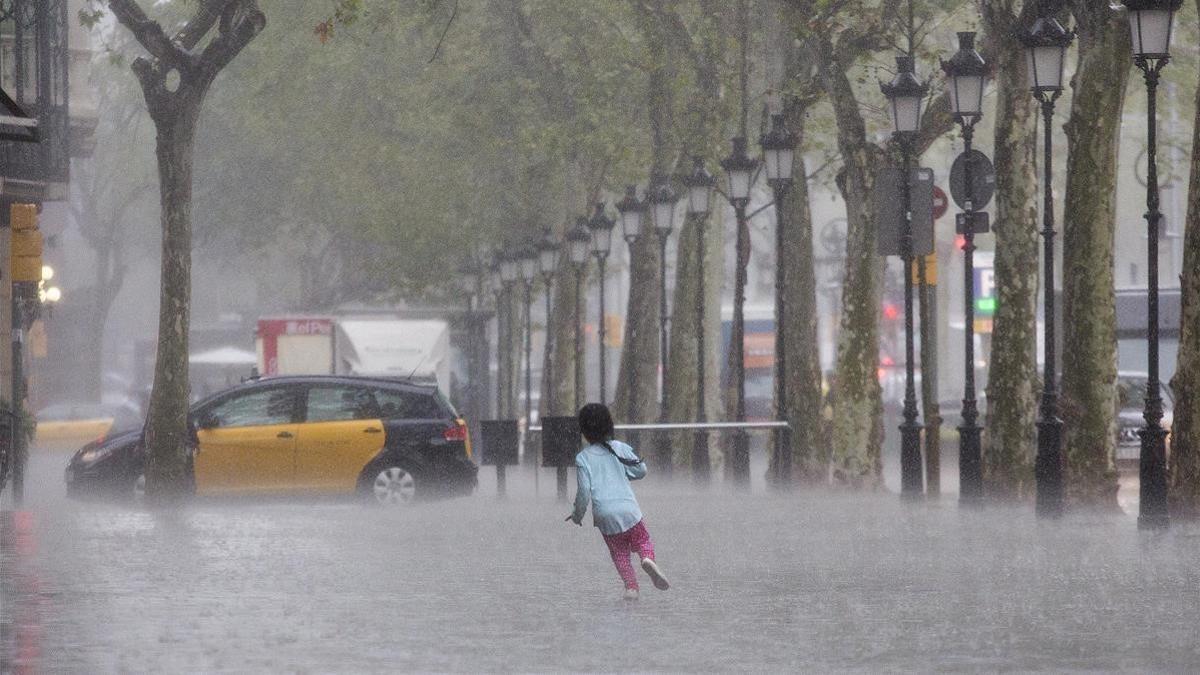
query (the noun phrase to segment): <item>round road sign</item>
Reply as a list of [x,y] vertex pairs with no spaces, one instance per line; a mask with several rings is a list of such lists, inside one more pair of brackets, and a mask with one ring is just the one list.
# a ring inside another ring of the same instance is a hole
[[970,199],[974,210],[983,210],[991,200],[995,190],[995,169],[989,158],[980,151],[972,149],[970,154],[972,187],[968,196],[965,181],[967,154],[962,152],[953,162],[950,174],[950,190],[955,203],[961,208],[966,209],[966,203]]

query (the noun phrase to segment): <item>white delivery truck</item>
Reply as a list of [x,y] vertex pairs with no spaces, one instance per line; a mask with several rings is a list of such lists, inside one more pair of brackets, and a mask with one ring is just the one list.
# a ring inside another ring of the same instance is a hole
[[266,317],[259,320],[256,340],[260,372],[264,375],[315,374],[344,374],[367,375],[435,382],[443,392],[450,390],[450,328],[447,322],[439,320],[415,320],[384,317],[299,317]]

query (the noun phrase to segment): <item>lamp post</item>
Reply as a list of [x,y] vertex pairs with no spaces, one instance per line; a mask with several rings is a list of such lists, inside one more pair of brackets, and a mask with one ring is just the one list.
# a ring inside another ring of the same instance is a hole
[[[732,154],[720,162],[727,179],[727,199],[734,208],[737,223],[734,301],[732,329],[730,347],[737,355],[731,358],[733,368],[730,374],[734,381],[736,393],[735,408],[735,422],[745,422],[745,331],[744,312],[747,272],[745,263],[749,255],[749,237],[746,211],[759,162],[747,154],[747,140],[743,137],[732,138]],[[739,427],[733,433],[731,465],[733,483],[746,487],[749,483],[749,439],[745,430]]]
[[[779,419],[788,418],[788,394],[786,364],[786,343],[784,333],[787,322],[785,291],[786,286],[784,198],[792,186],[794,157],[797,140],[796,135],[788,130],[782,114],[774,114],[770,131],[761,137],[760,142],[763,154],[767,180],[773,191],[776,219],[775,340],[775,396]],[[792,473],[791,427],[777,430],[774,438],[776,459],[776,483],[781,486],[790,485]]]
[[501,254],[500,269],[505,320],[504,342],[505,372],[501,379],[504,383],[504,407],[502,413],[507,420],[516,415],[514,384],[512,380],[515,374],[513,362],[516,357],[516,347],[514,341],[516,330],[516,323],[511,315],[512,289],[520,276],[520,263],[514,252],[510,251]]
[[[505,284],[502,272],[504,252],[498,251],[491,269],[491,286],[495,299],[495,311],[497,335],[496,357],[497,363],[495,414],[496,420],[504,419],[506,414],[504,393],[505,381],[503,374],[506,346],[507,346],[502,309],[505,292]],[[499,461],[496,465],[497,495],[502,498],[506,495],[506,466]]]
[[1028,32],[1019,36],[1027,51],[1028,65],[1032,96],[1040,103],[1043,117],[1044,155],[1043,217],[1044,359],[1043,390],[1039,409],[1037,457],[1035,461],[1036,511],[1039,516],[1054,517],[1061,515],[1063,498],[1061,448],[1062,421],[1059,417],[1055,339],[1054,288],[1054,215],[1052,185],[1052,145],[1051,128],[1055,101],[1061,95],[1065,53],[1074,36],[1052,17],[1038,17]]
[[[645,218],[646,203],[637,198],[635,185],[627,185],[624,197],[615,205],[618,211],[624,239],[627,245],[632,279],[632,270],[635,254],[635,247],[641,236]],[[632,423],[637,422],[637,410],[638,368],[630,362],[628,372],[629,379],[626,421]],[[637,448],[636,431],[629,434],[631,444]],[[636,344],[630,346],[636,348]]]
[[968,197],[964,205],[964,305],[965,327],[964,390],[959,437],[960,504],[978,504],[982,498],[981,428],[978,423],[978,410],[976,396],[974,340],[974,259],[975,211],[971,156],[974,126],[982,118],[982,99],[987,66],[981,55],[974,48],[975,32],[959,32],[959,50],[941,66],[947,77],[947,86],[953,115],[960,127],[964,143],[964,180]]
[[[696,423],[706,423],[706,372],[705,307],[705,224],[710,208],[711,195],[716,182],[715,177],[706,170],[702,157],[694,156],[692,172],[682,177],[682,182],[687,191],[687,216],[696,223],[697,287],[695,298],[695,327],[697,347],[696,362],[697,399],[696,404]],[[709,482],[710,468],[710,457],[707,429],[699,428],[695,431],[691,460],[694,481],[702,484]]]
[[580,217],[573,228],[566,235],[568,256],[574,272],[574,359],[574,410],[579,410],[585,402],[584,376],[584,358],[582,336],[582,283],[587,261],[591,237],[586,226],[587,221],[586,217]]
[[[673,229],[674,211],[679,196],[671,188],[669,179],[664,175],[651,176],[647,199],[659,245],[659,331],[660,345],[659,364],[660,374],[659,423],[669,422],[668,389],[669,321],[667,290],[667,245]],[[656,452],[660,471],[669,476],[672,468],[670,436],[666,431],[660,431],[656,439]]]
[[915,358],[913,279],[914,254],[911,197],[911,171],[913,145],[920,122],[922,102],[929,88],[916,78],[914,59],[910,56],[897,56],[896,60],[897,72],[892,82],[881,83],[881,91],[889,101],[893,127],[893,137],[900,146],[902,158],[902,211],[904,219],[901,238],[901,254],[904,266],[906,384],[903,408],[901,459],[901,494],[907,498],[918,498],[923,492],[922,464],[920,442],[922,429],[916,401],[914,362]]
[[605,214],[605,204],[597,201],[592,216],[587,222],[587,226],[591,233],[592,252],[597,261],[599,278],[598,348],[599,364],[598,370],[599,380],[599,403],[606,403],[606,382],[607,378],[605,341],[606,335],[605,316],[606,262],[611,249],[611,234],[616,222]]
[[[545,373],[543,381],[547,384],[540,397],[539,416],[542,421],[548,416],[550,399],[553,395],[556,384],[553,367],[554,353],[554,333],[552,327],[552,292],[554,275],[558,269],[561,247],[554,238],[550,228],[546,228],[543,236],[537,245],[539,264],[543,282],[545,301],[546,325],[544,345],[544,355]],[[557,497],[559,501],[565,501],[567,497],[567,467],[559,466],[556,470]]]
[[[532,320],[531,313],[533,284],[538,274],[540,265],[539,252],[534,248],[526,248],[517,252],[520,275],[524,292],[525,318],[524,354],[525,364],[525,427],[526,431],[532,424]],[[536,477],[537,451],[530,452],[529,435],[527,431],[524,435],[525,462],[534,466]]]
[[458,281],[467,298],[467,357],[469,382],[467,395],[470,418],[477,420],[484,418],[485,397],[480,395],[480,387],[483,377],[480,373],[480,352],[478,335],[479,309],[481,291],[481,272],[474,258],[468,258],[460,267]]
[[1143,426],[1139,432],[1141,439],[1139,466],[1140,492],[1138,525],[1140,529],[1159,529],[1169,525],[1166,478],[1166,431],[1161,424],[1163,413],[1159,367],[1159,328],[1158,267],[1161,214],[1159,208],[1158,182],[1156,164],[1156,111],[1157,87],[1161,71],[1168,62],[1174,12],[1181,8],[1182,0],[1124,0],[1130,24],[1135,65],[1143,72],[1147,93],[1147,143],[1148,149],[1147,182],[1148,272],[1148,374]]

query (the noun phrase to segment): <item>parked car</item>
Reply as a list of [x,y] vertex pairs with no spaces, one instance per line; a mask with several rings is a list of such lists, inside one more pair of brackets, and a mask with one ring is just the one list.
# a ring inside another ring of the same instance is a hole
[[77,448],[80,444],[106,436],[111,432],[140,427],[142,419],[140,409],[132,403],[111,401],[103,403],[73,402],[62,402],[45,407],[36,414],[37,426],[33,444],[43,449],[60,449]]
[[[1117,420],[1118,430],[1116,460],[1121,463],[1138,462],[1140,455],[1141,438],[1138,432],[1144,424],[1143,415],[1148,377],[1148,373],[1120,371],[1117,380],[1118,402]],[[1170,430],[1173,422],[1173,394],[1167,384],[1163,383],[1161,389],[1164,413],[1162,424],[1164,429]],[[1168,435],[1168,450],[1170,440]]]
[[[380,504],[395,505],[434,495],[471,493],[477,482],[467,425],[435,386],[381,378],[345,376],[292,376],[253,380],[199,401],[189,414],[193,446],[189,454],[189,472],[196,495],[358,494]],[[69,495],[104,494],[138,498],[143,494],[145,459],[141,430],[90,443],[73,455],[65,475]]]

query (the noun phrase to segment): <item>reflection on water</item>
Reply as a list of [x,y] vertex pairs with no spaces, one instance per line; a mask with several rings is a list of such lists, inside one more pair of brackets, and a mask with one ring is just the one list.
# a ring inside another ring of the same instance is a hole
[[1134,519],[1121,515],[1072,515],[1059,522],[1037,522],[1024,507],[962,512],[952,502],[904,506],[894,495],[820,494],[734,496],[644,484],[638,492],[672,589],[662,594],[645,585],[641,602],[623,603],[620,584],[596,531],[562,524],[567,509],[548,496],[533,497],[528,474],[512,472],[507,502],[485,496],[423,505],[401,513],[344,503],[263,502],[199,503],[171,512],[145,512],[119,506],[65,501],[56,478],[61,466],[41,456],[33,471],[43,483],[31,488],[32,540],[4,531],[5,650],[42,670],[95,671],[298,670],[325,671],[460,670],[928,670],[1192,669],[1198,661],[1200,529],[1179,524],[1163,535],[1138,534]]

